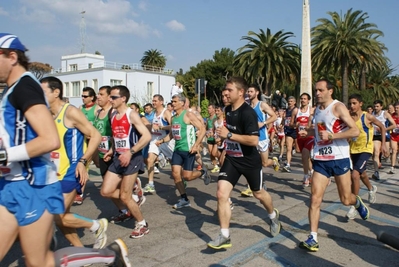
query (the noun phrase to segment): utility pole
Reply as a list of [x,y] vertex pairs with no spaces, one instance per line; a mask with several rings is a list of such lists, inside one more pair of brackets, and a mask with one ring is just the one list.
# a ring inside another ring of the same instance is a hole
[[301,67],[301,77],[300,90],[300,94],[304,93],[308,93],[312,99],[311,104],[313,104],[312,91],[312,79],[311,56],[311,50],[310,27],[310,15],[309,0],[303,0],[303,6],[302,29],[302,44]]

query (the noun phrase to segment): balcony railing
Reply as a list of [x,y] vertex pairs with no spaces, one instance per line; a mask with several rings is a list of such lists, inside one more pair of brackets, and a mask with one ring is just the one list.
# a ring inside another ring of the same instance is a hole
[[143,66],[139,63],[128,64],[106,61],[101,62],[95,62],[87,64],[72,64],[67,67],[67,69],[63,68],[56,69],[52,69],[51,74],[71,72],[75,72],[85,70],[101,68],[109,69],[122,70],[137,70],[151,72],[166,74],[173,74],[173,69],[154,67],[156,66],[149,66],[145,65]]

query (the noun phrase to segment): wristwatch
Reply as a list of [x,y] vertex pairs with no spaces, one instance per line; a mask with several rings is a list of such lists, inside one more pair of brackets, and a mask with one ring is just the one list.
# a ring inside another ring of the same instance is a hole
[[135,152],[132,148],[130,151],[131,155],[134,155],[135,153]]
[[4,167],[7,163],[7,153],[5,149],[0,149],[0,164],[4,165]]
[[86,159],[82,158],[78,161],[81,163],[85,165],[86,167],[88,162]]
[[232,133],[230,131],[227,135],[227,139],[229,139],[230,140],[232,136]]

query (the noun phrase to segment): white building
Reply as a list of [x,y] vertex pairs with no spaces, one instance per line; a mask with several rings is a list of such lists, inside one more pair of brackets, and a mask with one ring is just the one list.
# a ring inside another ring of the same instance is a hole
[[50,75],[56,76],[63,82],[64,88],[64,92],[63,96],[68,98],[72,104],[79,105],[82,103],[81,99],[82,89],[87,86],[91,87],[97,92],[99,87],[106,85],[114,86],[115,85],[124,85],[129,88],[131,96],[128,103],[136,102],[142,105],[151,101],[154,94],[161,94],[164,98],[166,103],[170,101],[170,92],[171,88],[175,83],[175,76],[172,69],[162,69],[151,66],[146,66],[142,67],[141,64],[125,64],[105,61],[104,56],[86,53],[82,54],[69,55],[61,57],[61,68],[52,71]]

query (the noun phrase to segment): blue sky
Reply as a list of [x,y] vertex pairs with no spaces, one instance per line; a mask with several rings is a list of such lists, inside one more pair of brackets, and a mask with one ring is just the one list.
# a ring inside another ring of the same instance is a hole
[[[144,51],[151,49],[160,49],[167,58],[167,67],[177,71],[181,68],[186,71],[204,59],[211,59],[215,51],[225,47],[235,50],[246,44],[240,37],[247,35],[248,31],[270,28],[273,34],[280,30],[293,32],[296,36],[289,41],[300,44],[302,23],[302,0],[250,0],[246,1],[228,0],[108,0],[14,0],[0,2],[0,19],[1,31],[16,34],[28,48],[31,61],[38,61],[51,64],[54,68],[59,68],[61,55],[80,53],[80,34],[81,12],[85,10],[86,38],[86,52],[93,53],[97,50],[104,55],[106,61],[125,63],[139,63]],[[361,10],[368,13],[369,18],[366,22],[375,23],[384,34],[381,40],[389,50],[386,54],[391,61],[392,67],[398,66],[395,73],[399,75],[399,36],[398,32],[399,20],[397,13],[399,9],[399,0],[336,0],[332,1],[318,0],[310,0],[310,17],[311,27],[315,26],[317,18],[328,18],[327,11],[335,11],[345,13],[348,9]]]

